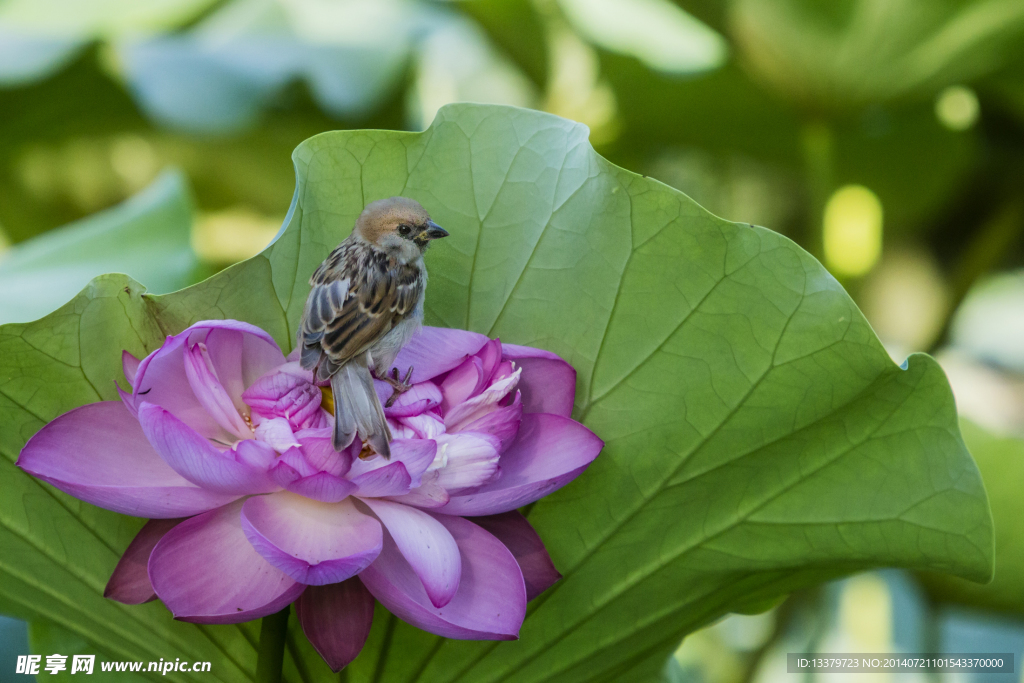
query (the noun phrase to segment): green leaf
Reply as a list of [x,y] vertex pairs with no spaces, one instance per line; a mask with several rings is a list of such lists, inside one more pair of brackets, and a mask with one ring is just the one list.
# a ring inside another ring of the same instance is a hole
[[1018,56],[1016,63],[987,81],[984,85],[985,93],[990,95],[999,107],[1019,122],[1024,121],[1024,57]]
[[143,33],[174,28],[186,23],[207,9],[215,0],[161,0],[143,3],[105,0],[80,0],[72,3],[59,0],[5,0],[0,7],[0,85],[18,84],[44,78],[64,66],[76,53],[93,39]]
[[[289,350],[313,269],[346,234],[366,202],[399,193],[419,200],[452,235],[428,254],[427,323],[474,330],[561,353],[579,371],[575,415],[606,441],[605,451],[578,481],[534,505],[529,515],[566,578],[534,602],[517,643],[446,642],[379,613],[369,643],[351,668],[350,681],[638,680],[654,676],[683,635],[733,609],[748,609],[799,587],[872,566],[925,568],[985,581],[992,565],[992,527],[981,479],[960,437],[949,384],[933,359],[915,354],[904,370],[894,365],[847,294],[807,253],[777,233],[715,218],[679,192],[609,164],[589,147],[586,127],[553,116],[505,107],[452,104],[422,133],[358,131],[319,134],[294,151],[298,187],[284,232],[263,253],[181,293],[151,297],[120,275],[100,278],[70,304],[37,324],[0,327],[0,382],[0,416],[12,427],[0,434],[5,494],[0,500],[0,596],[26,611],[39,609],[71,630],[120,653],[168,649],[213,661],[217,676],[251,675],[252,641],[244,627],[209,629],[174,623],[158,604],[124,608],[99,597],[107,574],[137,523],[75,502],[9,466],[26,438],[46,421],[77,404],[112,396],[121,347],[138,354],[157,347],[162,337],[202,318],[233,317],[261,325]],[[289,660],[293,676],[314,676],[309,650],[294,646]]]
[[33,31],[45,36],[77,36],[86,39],[98,36],[109,36],[172,29],[186,23],[213,4],[215,0],[161,0],[140,4],[124,0],[86,0],[70,3],[59,0],[5,0],[0,9],[0,23],[26,31]]
[[872,0],[845,0],[823,3],[812,0],[730,0],[729,11],[731,35],[751,71],[764,83],[812,111],[861,105],[905,96],[927,96],[946,86],[990,74],[1014,55],[1024,30],[1024,5],[1014,0],[971,0],[963,1],[907,0],[899,2],[876,2]]
[[1019,483],[1024,480],[1024,440],[1014,437],[998,436],[963,418],[961,425],[964,438],[980,469],[990,501],[995,525],[996,557],[994,579],[985,586],[952,577],[928,573],[921,576],[931,599],[941,603],[951,603],[983,608],[1019,616],[1024,614],[1024,537],[1021,530],[1022,508]]
[[[305,81],[314,100],[335,119],[363,117],[377,109],[401,82],[416,35],[424,30],[426,16],[417,5],[383,5],[375,12],[358,12],[328,4],[234,0],[219,7],[187,32],[119,41],[114,50],[138,105],[156,122],[167,128],[202,133],[226,133],[254,127],[264,109],[281,97],[281,92],[296,81]],[[266,50],[267,34],[274,35],[274,50]],[[260,69],[250,68],[255,59],[260,61]]]
[[[647,168],[646,172],[667,182],[673,180],[650,162],[675,149],[711,154],[725,170],[736,166],[736,158],[756,160],[766,165],[764,182],[806,184],[808,171],[802,149],[806,146],[806,119],[768,94],[735,64],[692,79],[669,78],[645,68],[637,61],[607,52],[601,56],[603,73],[616,91],[623,131],[618,140],[603,152],[620,164]],[[936,206],[957,194],[977,162],[978,138],[977,130],[956,132],[946,129],[936,119],[932,102],[903,102],[876,106],[865,112],[837,115],[825,121],[829,135],[829,191],[847,183],[865,185],[876,193],[884,206],[886,237],[899,237],[932,226]],[[679,186],[715,214],[736,218],[732,206],[716,205],[714,193],[699,194],[704,187]],[[765,226],[784,233],[807,222],[820,226],[821,216],[796,216],[785,224],[774,222]],[[801,191],[768,185],[776,203],[802,201]],[[700,183],[714,183],[714,174],[700,173]],[[822,181],[819,174],[811,173],[816,182]],[[735,191],[722,193],[734,197]]]
[[496,43],[537,86],[545,87],[548,77],[549,63],[546,29],[535,5],[529,0],[462,0],[453,6],[471,17],[487,32],[489,38]]
[[727,15],[728,5],[720,0],[674,0],[675,3],[717,31],[724,33],[727,28]]
[[179,172],[166,172],[139,194],[116,207],[21,243],[0,258],[0,323],[29,321],[54,310],[72,297],[95,276],[108,272],[123,272],[147,281],[152,291],[159,293],[174,291],[191,283],[198,264],[190,243],[192,206],[184,178]]
[[639,2],[625,0],[559,0],[559,6],[565,16],[580,34],[605,49],[634,56],[653,69],[678,75],[698,73],[718,68],[725,62],[728,52],[726,42],[719,34],[668,0],[646,0]]
[[[49,622],[37,621],[30,624],[29,633],[30,653],[42,655],[41,670],[47,663],[46,655],[59,654],[67,657],[64,670],[53,674],[45,672],[46,680],[69,683],[79,679],[71,678],[80,672],[72,673],[74,655],[97,655],[95,647],[85,639]],[[149,679],[140,673],[125,672],[118,674],[118,680],[128,683],[138,683]],[[106,661],[105,657],[97,656],[94,662],[93,673],[101,673],[101,662]]]

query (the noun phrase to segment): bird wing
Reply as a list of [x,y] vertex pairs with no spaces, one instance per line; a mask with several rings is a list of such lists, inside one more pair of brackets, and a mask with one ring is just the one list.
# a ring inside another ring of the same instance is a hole
[[325,379],[336,372],[338,367],[367,350],[396,324],[414,312],[424,285],[420,269],[414,265],[404,265],[390,260],[387,255],[364,244],[347,240],[324,261],[311,278],[311,289],[298,333],[302,367],[312,369],[319,363],[318,378]]

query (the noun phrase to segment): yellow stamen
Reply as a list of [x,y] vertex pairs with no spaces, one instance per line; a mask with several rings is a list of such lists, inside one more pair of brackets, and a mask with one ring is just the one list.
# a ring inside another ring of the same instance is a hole
[[333,415],[334,413],[334,401],[332,389],[328,386],[320,387],[322,394],[321,407]]

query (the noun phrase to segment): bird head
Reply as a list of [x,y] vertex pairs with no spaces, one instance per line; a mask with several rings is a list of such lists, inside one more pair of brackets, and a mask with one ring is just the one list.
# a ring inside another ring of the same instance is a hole
[[432,221],[426,210],[416,201],[408,198],[398,196],[375,201],[367,205],[356,222],[355,229],[357,236],[383,250],[401,262],[406,263],[422,255],[432,240],[446,237],[449,233]]

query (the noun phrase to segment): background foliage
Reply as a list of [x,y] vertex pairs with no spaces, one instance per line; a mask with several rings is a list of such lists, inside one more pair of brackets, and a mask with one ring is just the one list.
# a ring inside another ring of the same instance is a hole
[[[861,621],[888,635],[878,647],[966,648],[973,633],[1023,652],[1016,480],[1024,418],[1021,254],[1024,99],[1024,9],[1014,0],[848,0],[825,4],[804,0],[464,0],[460,2],[320,2],[313,0],[166,0],[129,9],[118,2],[1,1],[0,18],[0,237],[13,246],[0,264],[0,322],[27,322],[50,312],[102,272],[127,272],[153,292],[171,292],[262,250],[286,219],[294,182],[290,151],[311,135],[337,128],[424,129],[442,104],[459,100],[517,104],[587,123],[590,143],[608,160],[683,190],[714,214],[786,235],[819,259],[843,283],[897,363],[915,350],[934,351],[953,385],[968,447],[979,463],[995,516],[996,580],[987,587],[935,575],[871,574],[823,589],[802,589],[765,617],[735,617],[687,639],[663,675],[727,683],[772,675],[776,652],[857,641]],[[489,331],[564,353],[582,371],[578,416],[597,423],[610,448],[590,478],[623,496],[619,506],[589,507],[572,493],[530,511],[561,565],[574,569],[595,539],[638,506],[661,507],[655,466],[635,461],[634,451],[685,460],[672,509],[715,512],[704,488],[685,485],[698,463],[737,455],[765,434],[724,439],[715,426],[741,424],[761,395],[739,398],[771,357],[766,348],[817,350],[830,315],[861,315],[810,260],[770,232],[736,228],[733,236],[682,198],[643,204],[665,194],[593,157],[579,129],[521,142],[521,157],[501,160],[474,146],[471,152],[511,175],[471,186],[425,173],[406,188],[457,230],[449,247],[432,255],[431,314],[435,323]],[[629,526],[596,546],[608,552],[683,552],[653,573],[585,580],[576,572],[534,611],[521,643],[485,653],[478,645],[442,644],[379,616],[370,645],[350,673],[371,680],[405,680],[421,661],[443,662],[472,681],[514,669],[533,627],[554,645],[536,666],[625,677],[612,660],[655,674],[683,635],[758,593],[736,577],[751,568],[717,545],[711,558],[678,511],[672,535]],[[301,203],[287,220],[294,227],[264,256],[228,270],[188,298],[140,299],[137,284],[102,278],[44,328],[4,328],[1,394],[26,405],[3,414],[0,444],[9,480],[19,444],[46,419],[76,403],[110,397],[118,365],[93,351],[116,342],[142,352],[200,313],[255,318],[286,345],[307,269],[344,233],[343,226],[314,226]],[[81,638],[112,656],[161,656],[195,647],[221,662],[225,677],[251,672],[253,629],[165,624],[158,605],[128,609],[101,601],[85,609],[137,525],[25,483],[1,521],[16,533],[6,560],[12,581],[0,610],[34,621],[32,651]],[[772,596],[880,563],[984,574],[968,550],[911,557],[895,551],[840,560],[786,545],[775,557],[728,524],[739,548],[756,547],[763,570],[812,566],[765,591],[749,608],[770,606]],[[856,377],[832,376],[827,352],[797,378],[896,396],[895,380],[911,395],[942,396],[945,381],[931,360],[912,356],[906,373],[893,369],[866,325],[832,352],[860,369]],[[922,450],[965,467],[947,397],[904,419],[937,420],[949,443]],[[561,635],[545,626],[568,595],[606,610]],[[569,265],[585,287],[569,317],[550,294]],[[605,194],[614,185],[651,213],[623,228]],[[315,677],[318,664],[300,636],[290,643],[288,677]],[[779,325],[797,301],[815,301],[806,337]],[[668,402],[687,405],[686,423],[633,425]],[[94,558],[80,567],[66,567],[66,534],[87,537]],[[602,618],[611,632],[645,643],[576,651],[575,637],[598,648]],[[258,313],[232,289],[243,282],[286,313]],[[825,511],[791,493],[785,519],[820,520]],[[748,300],[757,335],[726,315],[756,290],[772,304]],[[381,168],[359,176],[398,183],[402,163],[376,155]],[[652,292],[673,314],[661,322],[642,312]],[[577,229],[588,214],[610,217],[586,240]],[[41,377],[22,377],[16,367],[48,355]],[[636,595],[678,595],[661,614]],[[715,334],[741,351],[734,360],[716,356]],[[723,482],[752,475],[736,464],[715,471]],[[349,222],[363,196],[352,193],[337,213]],[[956,534],[970,538],[968,506],[949,504],[962,515]],[[638,326],[661,348],[628,343]],[[715,580],[742,587],[711,600]],[[870,489],[871,466],[847,464]],[[746,407],[723,421],[718,403]],[[436,158],[457,165],[457,143]],[[40,553],[61,575],[40,573]],[[421,655],[403,660],[379,655],[397,650]],[[696,322],[670,333],[673,317]],[[671,295],[658,288],[681,271]],[[566,179],[544,180],[558,164]],[[914,619],[893,620],[895,604]],[[83,348],[57,342],[74,334]],[[330,169],[331,183],[352,171]],[[37,386],[60,387],[59,400]],[[779,432],[780,451],[794,438]],[[578,514],[579,525],[555,523]]]
[[[945,571],[983,582],[991,573],[992,524],[979,474],[958,433],[955,410],[945,378],[933,360],[918,354],[902,369],[893,364],[846,293],[805,251],[777,233],[716,219],[674,189],[614,167],[590,150],[585,127],[549,115],[504,107],[451,105],[421,134],[369,131],[321,134],[295,151],[298,186],[284,231],[264,252],[180,292],[154,297],[125,275],[102,275],[66,306],[34,323],[0,327],[1,368],[11,378],[1,399],[10,433],[3,450],[13,456],[38,425],[81,403],[113,398],[122,347],[141,357],[196,320],[225,317],[257,323],[288,350],[308,292],[308,276],[367,202],[399,192],[419,198],[454,235],[430,253],[429,321],[557,350],[578,370],[576,416],[606,440],[605,452],[583,480],[535,504],[528,513],[565,577],[534,604],[518,644],[447,642],[382,616],[377,625],[405,643],[368,648],[352,668],[377,680],[591,680],[655,677],[683,634],[727,611],[775,599],[785,592],[863,567],[886,564]],[[175,623],[153,603],[146,613],[101,598],[116,529],[137,527],[112,514],[100,515],[22,473],[9,473],[24,493],[9,499],[0,544],[34,561],[34,590],[25,585],[24,563],[12,562],[3,596],[17,612],[43,616],[109,653],[151,660],[172,641],[185,659],[214,661],[223,681],[251,674],[251,657],[230,660],[223,642],[238,646],[247,626],[225,628],[212,649],[207,628]],[[156,217],[181,201],[180,192],[151,195]],[[322,663],[292,653],[298,680]],[[46,597],[77,606],[56,614],[39,609]],[[124,625],[126,613],[158,637],[147,639]],[[37,518],[67,520],[49,533],[39,533]],[[105,217],[110,225],[133,222],[116,212]],[[67,567],[87,557],[95,566]]]

